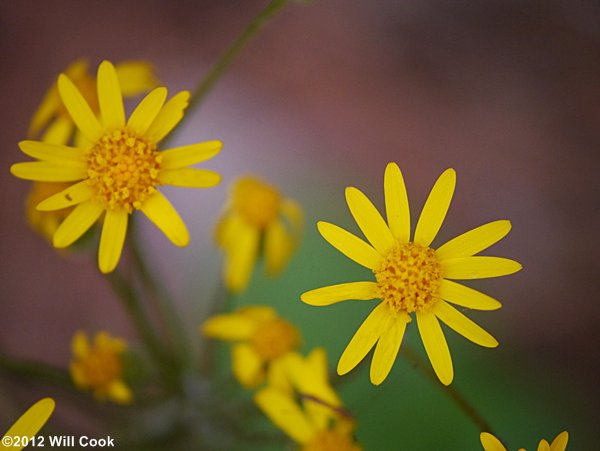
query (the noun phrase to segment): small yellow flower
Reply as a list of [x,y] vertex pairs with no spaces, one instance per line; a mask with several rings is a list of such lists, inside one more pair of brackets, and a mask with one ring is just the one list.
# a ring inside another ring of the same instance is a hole
[[189,92],[182,91],[165,103],[167,90],[161,87],[155,89],[143,99],[126,122],[121,90],[114,66],[106,60],[99,66],[97,79],[99,106],[102,118],[100,122],[81,93],[64,73],[58,78],[58,90],[64,105],[84,137],[77,147],[72,147],[36,141],[23,141],[19,144],[22,151],[39,161],[14,164],[11,168],[13,175],[26,180],[50,182],[77,182],[42,202],[36,207],[42,211],[52,211],[76,206],[53,234],[53,246],[60,248],[67,247],[77,240],[104,214],[98,259],[100,270],[105,273],[113,271],[120,258],[126,234],[129,216],[133,210],[141,210],[176,246],[186,246],[189,241],[188,230],[179,215],[167,199],[157,188],[161,185],[202,188],[214,186],[220,182],[220,175],[213,172],[188,167],[213,157],[221,150],[222,142],[212,141],[159,151],[157,145],[181,120],[189,98]]
[[[563,431],[555,438],[550,445],[545,439],[540,440],[537,451],[565,451],[568,441],[568,431]],[[480,434],[480,441],[485,451],[507,451],[503,444],[496,437],[489,433],[484,432]],[[525,448],[520,448],[519,451],[525,451]]]
[[[60,99],[57,83],[54,83],[46,94],[42,102],[34,114],[30,125],[29,138],[34,139],[40,137],[42,141],[54,144],[65,145],[69,143],[75,129],[75,124]],[[40,211],[35,208],[40,202],[68,187],[68,183],[34,182],[26,201],[26,214],[28,222],[32,229],[50,241],[59,225],[73,208],[67,208],[55,211]],[[157,82],[150,64],[140,61],[125,61],[115,66],[123,97],[131,97],[146,93],[157,86]],[[80,91],[96,115],[100,112],[97,94],[95,77],[89,73],[88,64],[86,60],[80,58],[67,67],[64,72]],[[74,140],[79,143],[82,137],[78,135]]]
[[316,348],[304,359],[298,353],[286,358],[286,372],[291,381],[292,391],[283,390],[271,384],[257,392],[254,398],[258,406],[273,423],[300,445],[302,451],[360,451],[361,447],[355,442],[353,436],[354,422],[343,409],[341,401],[328,381],[326,352],[321,348]]
[[274,276],[284,269],[298,243],[302,228],[302,211],[294,201],[283,197],[277,189],[252,176],[239,179],[232,185],[230,199],[216,229],[216,241],[225,253],[224,277],[227,288],[234,292],[241,292],[247,287],[255,264],[261,252],[260,245],[263,243],[267,274]]
[[123,366],[122,355],[126,350],[126,344],[124,340],[111,337],[107,332],[100,332],[96,334],[92,345],[84,332],[77,332],[74,336],[72,342],[73,358],[70,365],[70,371],[73,381],[81,390],[92,390],[98,399],[103,400],[107,398],[117,403],[124,404],[132,402],[133,398],[132,392],[123,379]]
[[343,375],[350,371],[375,347],[370,373],[371,383],[378,385],[385,380],[393,365],[400,347],[407,323],[411,322],[410,314],[415,313],[418,327],[426,351],[439,380],[447,386],[453,379],[453,368],[450,354],[439,320],[475,343],[487,347],[495,347],[499,344],[492,336],[448,303],[479,310],[492,310],[500,308],[501,304],[495,299],[451,280],[477,279],[508,275],[520,270],[522,265],[509,259],[475,255],[503,238],[511,228],[510,222],[505,220],[491,222],[456,237],[437,249],[430,247],[439,230],[448,210],[454,190],[456,178],[454,170],[448,169],[439,177],[428,198],[416,226],[413,241],[410,241],[410,215],[406,191],[402,175],[397,165],[391,162],[386,169],[384,182],[387,223],[366,196],[353,186],[346,189],[346,199],[351,213],[370,244],[341,228],[326,222],[318,222],[319,232],[329,243],[349,258],[373,271],[376,281],[351,282],[320,288],[305,293],[300,297],[306,304],[324,306],[350,299],[363,300],[382,300],[362,324],[342,354],[337,367],[338,374]]
[[44,398],[33,405],[16,421],[6,433],[0,443],[0,449],[7,449],[19,451],[25,447],[28,443],[23,443],[23,437],[31,439],[35,436],[48,420],[53,412],[55,407],[55,403],[53,399],[49,398]]
[[282,374],[285,358],[300,347],[301,337],[297,328],[281,317],[270,307],[257,305],[244,307],[233,313],[216,315],[206,320],[200,329],[205,336],[226,341],[233,343],[231,354],[233,372],[235,376],[242,385],[248,388],[256,387],[264,381],[266,376],[269,380],[277,379],[282,381]]

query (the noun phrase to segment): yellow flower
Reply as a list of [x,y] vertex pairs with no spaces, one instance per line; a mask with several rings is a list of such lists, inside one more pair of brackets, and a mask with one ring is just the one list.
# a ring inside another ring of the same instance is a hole
[[[46,94],[42,102],[34,114],[30,125],[29,138],[34,139],[40,135],[42,141],[54,144],[68,144],[74,132],[75,124],[60,99],[57,83],[54,83]],[[46,198],[67,188],[67,183],[34,182],[26,201],[26,214],[28,222],[32,229],[50,241],[59,225],[73,208],[68,208],[55,211],[37,211],[36,206]],[[147,92],[157,86],[157,82],[150,64],[139,61],[125,61],[115,66],[123,97],[133,97]],[[89,73],[87,60],[79,59],[67,67],[64,72],[80,91],[96,115],[100,112],[97,94],[95,78]],[[79,133],[74,141],[81,142],[81,137]]]
[[6,433],[0,443],[0,449],[7,449],[19,451],[25,447],[28,443],[23,443],[22,438],[25,437],[30,439],[35,436],[48,420],[53,412],[55,407],[55,403],[53,399],[49,398],[44,398],[33,405],[16,421]]
[[397,165],[391,162],[386,169],[384,182],[387,223],[366,196],[353,186],[346,189],[346,199],[351,213],[370,244],[341,228],[326,222],[318,222],[318,228],[322,236],[343,254],[374,272],[375,281],[354,282],[324,287],[304,293],[300,298],[307,304],[323,306],[350,299],[363,300],[382,300],[362,324],[342,354],[337,367],[338,374],[343,375],[353,369],[375,345],[370,372],[371,383],[378,385],[388,376],[397,355],[411,312],[416,314],[417,324],[423,343],[435,372],[442,383],[448,386],[453,380],[453,366],[447,343],[438,320],[442,320],[447,325],[476,344],[493,348],[499,344],[494,338],[448,303],[480,310],[493,310],[502,306],[499,302],[484,294],[450,280],[477,279],[507,275],[522,269],[519,263],[503,258],[474,255],[502,239],[510,230],[512,224],[505,220],[491,222],[454,238],[435,250],[430,245],[438,232],[447,212],[454,190],[456,178],[454,170],[448,169],[438,179],[425,204],[415,230],[413,241],[410,241],[410,216],[407,195],[402,175]]
[[78,332],[73,336],[72,345],[73,358],[70,365],[70,371],[73,381],[80,389],[93,391],[96,397],[101,400],[108,398],[117,403],[123,404],[130,403],[133,399],[132,392],[123,380],[123,366],[122,355],[126,350],[126,343],[121,339],[111,337],[107,332],[100,332],[96,334],[92,345],[84,332]]
[[260,251],[260,244],[263,243],[267,274],[276,276],[285,267],[298,243],[303,221],[301,209],[294,201],[284,198],[277,189],[252,176],[238,179],[232,186],[230,199],[224,214],[217,225],[216,232],[216,241],[225,253],[224,277],[227,288],[234,292],[242,292],[247,286]]
[[98,70],[98,98],[102,120],[99,121],[80,92],[66,75],[60,74],[58,88],[62,101],[84,138],[77,148],[35,141],[23,141],[19,144],[22,151],[39,161],[14,164],[11,168],[13,175],[27,180],[51,182],[78,182],[40,203],[37,208],[42,211],[51,211],[76,206],[54,233],[53,246],[60,248],[69,246],[84,233],[104,214],[98,261],[100,270],[105,273],[112,272],[119,261],[126,234],[129,214],[135,209],[140,210],[177,246],[186,246],[190,240],[187,228],[169,201],[156,187],[163,185],[202,188],[216,186],[221,176],[211,171],[187,167],[213,157],[223,147],[220,141],[212,141],[159,151],[157,145],[181,120],[189,98],[188,91],[181,92],[166,102],[167,88],[156,88],[143,99],[126,122],[121,90],[115,69],[109,61],[103,61]]
[[202,326],[201,331],[205,336],[226,341],[233,343],[231,355],[233,372],[235,376],[242,385],[248,388],[256,387],[264,381],[266,376],[270,380],[285,381],[282,375],[283,367],[286,357],[299,348],[301,339],[299,331],[294,326],[284,319],[278,316],[274,309],[264,306],[256,306],[244,307],[233,313],[216,315],[208,319]]
[[305,358],[295,354],[287,358],[286,371],[291,380],[294,391],[283,391],[278,387],[271,385],[258,391],[254,398],[258,406],[272,422],[301,446],[302,451],[360,451],[361,447],[355,443],[353,436],[354,422],[343,409],[340,399],[328,382],[326,353],[322,348],[316,348]]
[[[540,440],[537,451],[565,451],[568,441],[568,431],[563,431],[555,438],[550,445],[545,439]],[[480,435],[480,441],[485,451],[507,451],[503,444],[494,436],[491,434],[483,431]],[[525,448],[520,448],[519,451],[525,451]]]

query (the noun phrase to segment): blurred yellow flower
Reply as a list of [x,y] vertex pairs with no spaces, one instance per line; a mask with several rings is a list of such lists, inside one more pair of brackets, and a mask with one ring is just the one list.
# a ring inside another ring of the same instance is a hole
[[286,382],[283,376],[285,358],[298,349],[301,341],[300,333],[295,326],[279,316],[271,307],[256,305],[241,308],[232,313],[215,315],[204,322],[200,330],[205,336],[233,343],[231,354],[233,373],[238,380],[244,387],[251,388],[256,387],[266,379]]
[[349,258],[373,271],[376,281],[353,282],[319,288],[302,294],[301,300],[310,305],[323,306],[350,299],[363,300],[381,299],[357,331],[340,358],[337,369],[341,376],[353,369],[375,345],[370,372],[371,383],[378,385],[385,380],[393,365],[400,347],[407,323],[411,322],[411,313],[416,313],[417,325],[425,348],[434,370],[442,383],[448,385],[453,381],[453,366],[448,346],[440,325],[439,319],[472,342],[487,347],[495,347],[499,344],[492,336],[448,303],[479,310],[493,310],[502,307],[496,299],[450,280],[476,279],[503,276],[519,271],[521,264],[503,257],[473,256],[501,239],[510,231],[511,223],[505,220],[488,223],[456,237],[435,250],[430,246],[437,234],[445,217],[453,195],[456,179],[455,171],[449,168],[439,177],[428,198],[416,226],[413,241],[410,241],[410,215],[407,195],[401,171],[394,162],[386,167],[384,185],[387,223],[367,197],[353,186],[346,189],[346,198],[350,211],[369,243],[339,227],[327,222],[318,222],[319,232],[329,243]]
[[49,398],[44,398],[30,407],[10,428],[3,437],[0,443],[0,449],[20,450],[27,446],[27,442],[23,442],[24,437],[30,439],[35,436],[48,420],[53,412],[55,407],[55,403],[53,399]]
[[[545,439],[540,440],[537,451],[565,451],[568,441],[568,431],[563,431],[555,438],[550,445]],[[485,451],[507,451],[503,444],[496,437],[491,434],[483,431],[480,435],[480,441]],[[525,451],[525,448],[520,448],[519,451]]]
[[100,270],[105,273],[113,271],[120,258],[126,234],[129,214],[135,209],[140,210],[177,246],[186,246],[190,240],[187,228],[169,201],[156,187],[163,185],[202,188],[214,186],[220,182],[220,175],[209,170],[193,169],[188,167],[213,157],[221,150],[222,142],[212,141],[161,151],[156,146],[181,120],[189,98],[189,92],[182,91],[166,102],[167,88],[156,88],[143,99],[126,122],[121,90],[114,66],[106,60],[98,68],[98,98],[102,121],[98,119],[80,92],[66,75],[61,74],[58,81],[58,90],[64,105],[84,137],[77,147],[73,147],[36,141],[22,141],[19,145],[22,151],[39,161],[14,164],[11,168],[13,175],[26,180],[50,182],[77,182],[40,203],[37,208],[42,211],[51,211],[76,206],[54,233],[53,246],[60,248],[69,246],[84,233],[104,214],[98,259]]
[[133,398],[132,392],[123,379],[123,366],[122,355],[126,350],[126,344],[124,340],[112,337],[107,333],[103,331],[96,334],[92,345],[84,332],[77,332],[72,339],[72,348],[73,358],[70,364],[70,373],[74,382],[80,389],[93,391],[96,397],[101,400],[108,399],[120,404],[126,404],[132,402]]
[[[29,128],[29,138],[34,139],[38,137],[43,141],[53,144],[68,144],[73,136],[75,125],[60,98],[57,83],[54,83],[47,92],[42,102],[34,114]],[[70,185],[64,183],[42,182],[34,182],[26,201],[26,214],[28,222],[32,229],[50,241],[59,225],[73,208],[68,208],[55,211],[38,211],[35,206],[48,197],[65,189]],[[156,87],[157,83],[152,66],[146,62],[138,61],[125,61],[115,66],[123,97],[133,97],[147,92]],[[89,73],[88,64],[85,59],[78,59],[66,68],[64,72],[80,91],[96,115],[100,112],[97,94],[95,77]],[[77,136],[76,142],[82,140]]]
[[361,447],[353,439],[354,422],[343,408],[340,400],[328,381],[326,352],[321,348],[316,348],[305,359],[296,353],[286,359],[286,371],[291,380],[293,391],[283,391],[277,386],[270,385],[258,391],[254,398],[258,406],[272,422],[301,446],[302,451],[360,451]]
[[303,222],[302,211],[297,203],[282,196],[276,188],[256,178],[245,177],[239,179],[232,185],[230,198],[223,215],[216,227],[216,242],[225,252],[224,278],[227,288],[233,292],[241,292],[247,287],[255,264],[261,252],[261,242],[263,249],[267,273],[273,277],[284,269],[299,241]]

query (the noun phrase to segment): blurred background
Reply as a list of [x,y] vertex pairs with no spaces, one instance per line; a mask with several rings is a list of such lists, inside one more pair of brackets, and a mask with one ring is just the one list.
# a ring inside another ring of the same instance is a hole
[[[271,303],[303,329],[305,350],[324,343],[333,364],[371,307],[350,302],[321,309],[300,303],[300,292],[369,275],[340,254],[317,235],[316,220],[326,220],[358,232],[344,203],[344,187],[357,185],[383,210],[383,172],[388,161],[398,162],[407,183],[414,224],[431,186],[445,168],[454,167],[459,175],[454,200],[436,244],[496,218],[512,220],[513,231],[487,253],[520,260],[525,269],[514,276],[470,284],[504,302],[501,311],[468,314],[501,341],[498,350],[481,349],[446,328],[456,369],[455,386],[468,396],[513,448],[535,449],[540,438],[552,438],[566,428],[571,434],[569,450],[600,449],[596,420],[599,416],[600,304],[596,290],[600,267],[598,180],[600,135],[600,7],[593,1],[401,1],[319,0],[305,7],[291,3],[250,43],[202,105],[187,118],[171,145],[218,139],[224,142],[223,153],[203,166],[223,174],[223,185],[207,191],[166,190],[191,231],[192,243],[186,250],[173,247],[157,229],[141,220],[143,249],[156,273],[161,273],[186,315],[192,337],[219,277],[222,260],[212,241],[212,231],[231,181],[252,172],[281,187],[283,193],[304,205],[307,224],[303,246],[280,280],[267,280],[259,272],[248,291],[235,303]],[[72,60],[86,56],[94,69],[101,60],[148,59],[171,92],[195,87],[214,61],[266,2],[262,1],[36,1],[0,2],[0,125],[0,199],[0,352],[66,366],[70,357],[70,340],[76,329],[103,330],[136,340],[117,301],[96,268],[95,257],[57,252],[27,227],[23,208],[29,183],[10,176],[9,165],[25,159],[16,144],[26,136],[30,119],[48,87]],[[359,422],[357,436],[367,450],[478,450],[478,431],[440,391],[399,359],[387,381],[376,390],[368,382],[368,368],[358,368],[342,388],[342,395]],[[15,386],[15,382],[0,378],[0,410]],[[19,409],[38,397],[35,387],[21,387]],[[416,327],[409,327],[406,339],[421,350]],[[0,411],[1,430],[14,419]]]

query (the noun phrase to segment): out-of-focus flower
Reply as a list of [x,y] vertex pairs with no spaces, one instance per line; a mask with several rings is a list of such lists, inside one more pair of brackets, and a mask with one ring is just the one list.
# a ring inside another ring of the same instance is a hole
[[98,99],[102,119],[99,121],[81,93],[66,75],[61,74],[58,81],[58,90],[64,105],[84,137],[76,148],[36,141],[24,141],[19,144],[22,151],[39,161],[14,164],[11,168],[13,175],[27,180],[50,182],[77,182],[42,202],[36,207],[42,211],[53,211],[76,206],[54,233],[53,246],[60,248],[67,247],[77,240],[104,214],[98,259],[100,270],[105,273],[113,271],[120,258],[126,234],[129,216],[134,209],[141,210],[176,246],[186,246],[190,240],[186,226],[167,198],[156,188],[161,185],[202,188],[211,187],[221,182],[219,174],[206,170],[189,168],[195,164],[210,159],[220,151],[222,142],[212,141],[159,151],[157,145],[181,120],[189,99],[189,92],[182,91],[166,102],[167,88],[158,87],[144,98],[126,122],[121,90],[114,66],[106,60],[98,68]]
[[[60,99],[57,83],[54,83],[47,92],[42,102],[34,114],[29,128],[29,139],[39,138],[43,141],[53,144],[69,144],[76,126]],[[38,211],[35,206],[48,197],[65,189],[70,185],[63,183],[40,182],[34,182],[26,201],[26,215],[28,222],[32,229],[50,241],[59,225],[73,208],[67,208],[55,211]],[[157,86],[157,81],[152,67],[149,63],[141,61],[125,61],[115,66],[123,97],[131,97],[146,93]],[[96,115],[100,112],[95,77],[89,73],[88,64],[85,59],[78,59],[66,68],[64,72],[80,91]],[[76,137],[76,142],[81,141]]]
[[54,410],[55,406],[54,400],[50,398],[44,398],[34,404],[22,415],[18,419],[5,434],[0,442],[0,449],[7,449],[19,451],[27,445],[26,439],[31,440],[47,422]]
[[296,327],[281,317],[270,307],[257,305],[244,307],[232,313],[215,315],[204,322],[200,330],[205,336],[233,343],[231,352],[233,373],[240,383],[247,388],[256,387],[264,381],[265,377],[276,385],[280,386],[287,383],[284,373],[285,359],[299,348],[301,340],[300,334]]
[[439,230],[448,210],[455,187],[456,177],[454,170],[448,169],[439,177],[428,198],[418,221],[412,243],[410,239],[410,215],[407,195],[401,171],[395,163],[389,163],[386,169],[384,182],[387,223],[367,197],[353,186],[346,189],[346,199],[351,213],[370,244],[341,228],[326,222],[318,222],[319,232],[329,243],[349,258],[373,271],[376,281],[351,282],[320,288],[304,293],[300,298],[307,304],[323,306],[350,299],[363,300],[381,299],[357,331],[340,358],[337,369],[341,376],[353,369],[375,345],[370,372],[371,383],[377,385],[384,381],[391,370],[401,344],[407,323],[411,322],[411,313],[415,313],[420,334],[432,366],[441,382],[447,386],[453,379],[453,366],[448,346],[440,325],[439,319],[472,342],[487,347],[495,347],[499,344],[492,336],[448,303],[479,310],[493,310],[502,306],[498,301],[484,294],[452,281],[495,277],[511,274],[521,269],[521,264],[509,259],[475,255],[503,238],[511,228],[510,221],[503,220],[489,223],[462,234],[436,249],[430,247]]
[[305,359],[297,354],[287,359],[286,371],[291,380],[292,391],[287,391],[271,385],[258,391],[254,398],[258,406],[273,423],[301,446],[302,451],[360,451],[361,447],[353,439],[354,421],[343,408],[340,399],[328,382],[326,354],[322,348],[316,348]]
[[282,196],[276,188],[254,177],[243,177],[234,182],[226,209],[216,228],[216,241],[225,253],[224,278],[227,288],[233,292],[241,292],[247,287],[256,262],[262,252],[265,258],[266,270],[269,275],[275,276],[284,269],[299,241],[303,222],[302,210],[297,203]]
[[123,355],[127,347],[124,340],[112,337],[107,333],[103,331],[95,335],[93,343],[90,343],[86,334],[82,332],[77,332],[72,339],[72,348],[73,358],[70,364],[70,373],[74,382],[80,389],[93,391],[95,396],[100,400],[109,399],[117,403],[124,404],[132,402],[133,398],[132,392],[123,379]]
[[[537,451],[565,451],[568,441],[568,431],[563,431],[555,438],[550,445],[545,439],[540,440]],[[507,451],[503,444],[496,437],[489,433],[484,432],[480,434],[480,441],[485,451]],[[519,451],[525,451],[525,448],[520,448]]]

